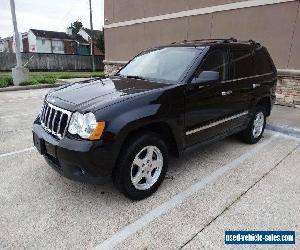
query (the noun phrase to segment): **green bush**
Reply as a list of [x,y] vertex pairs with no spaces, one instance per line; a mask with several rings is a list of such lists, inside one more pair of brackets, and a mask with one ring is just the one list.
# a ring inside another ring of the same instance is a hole
[[5,76],[1,77],[0,75],[0,88],[9,87],[7,86],[13,85],[13,81],[12,77],[8,76]]
[[[47,84],[53,84],[59,79],[81,78],[98,77],[105,77],[104,72],[30,72],[30,76],[28,80],[20,85],[26,86],[26,85]],[[14,84],[11,76],[8,75],[3,73],[2,76],[0,73],[0,88],[3,88]]]

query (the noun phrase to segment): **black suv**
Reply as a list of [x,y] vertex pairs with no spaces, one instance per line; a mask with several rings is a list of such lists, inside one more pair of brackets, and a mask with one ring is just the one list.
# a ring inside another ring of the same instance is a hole
[[265,47],[251,40],[245,42],[231,39],[206,40],[185,41],[144,51],[135,57],[114,76],[106,79],[95,79],[64,86],[51,91],[46,95],[42,109],[33,126],[34,145],[56,171],[71,179],[95,184],[111,177],[117,188],[129,198],[137,200],[145,198],[155,192],[165,177],[168,165],[168,154],[172,153],[178,156],[193,145],[206,143],[238,133],[246,143],[257,143],[261,138],[265,127],[266,117],[270,115],[271,108],[275,100],[275,90],[277,78],[277,71]]

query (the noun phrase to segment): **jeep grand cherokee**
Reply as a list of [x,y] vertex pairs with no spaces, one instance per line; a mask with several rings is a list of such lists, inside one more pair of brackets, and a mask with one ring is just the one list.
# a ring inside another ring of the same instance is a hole
[[263,134],[267,117],[275,100],[275,89],[277,77],[277,71],[265,47],[251,40],[245,42],[232,39],[219,40],[207,40],[185,41],[144,51],[136,56],[113,77],[105,79],[94,79],[64,86],[51,91],[46,96],[40,113],[34,122],[33,131],[34,144],[50,165],[61,174],[71,179],[85,182],[98,183],[111,177],[117,188],[128,197],[135,200],[143,199],[155,192],[165,177],[168,165],[168,154],[173,153],[178,156],[193,145],[206,143],[238,133],[246,143],[257,143]]

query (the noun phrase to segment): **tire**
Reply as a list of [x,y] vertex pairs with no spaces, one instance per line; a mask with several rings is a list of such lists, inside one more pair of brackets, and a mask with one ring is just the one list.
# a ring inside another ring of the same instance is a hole
[[123,146],[123,150],[121,151],[119,159],[113,174],[113,182],[120,192],[121,192],[127,197],[133,200],[141,200],[146,198],[153,194],[158,188],[164,179],[168,166],[168,149],[165,143],[157,134],[149,132],[146,132],[137,134],[129,139]]
[[[266,124],[266,116],[267,112],[265,107],[261,105],[257,105],[255,108],[249,123],[247,127],[244,131],[241,132],[241,139],[245,142],[250,144],[254,144],[256,143],[262,138]],[[255,122],[257,125],[257,127],[254,126]],[[257,122],[260,121],[259,123]]]

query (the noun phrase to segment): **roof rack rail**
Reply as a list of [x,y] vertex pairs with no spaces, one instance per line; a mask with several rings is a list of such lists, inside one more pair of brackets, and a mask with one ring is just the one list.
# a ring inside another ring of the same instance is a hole
[[258,47],[262,45],[254,40],[250,39],[249,42],[251,45],[258,46]]
[[224,39],[224,41],[222,42],[226,43],[233,42],[237,42],[238,40],[236,38],[232,37],[228,39]]
[[170,44],[180,44],[185,43],[202,42],[206,42],[204,41],[211,42],[221,42],[219,43],[226,42],[237,42],[237,39],[233,37],[232,38],[228,38],[216,39],[211,38],[207,39],[203,39],[189,40],[185,40],[177,42],[173,42]]
[[232,37],[231,38],[215,39],[211,38],[207,39],[187,40],[185,40],[177,42],[173,42],[170,44],[180,44],[195,43],[199,42],[199,43],[203,42],[220,43],[238,43],[236,42],[243,43],[247,43],[251,45],[259,47],[261,44],[251,39],[249,40],[243,41],[235,39],[237,38]]

